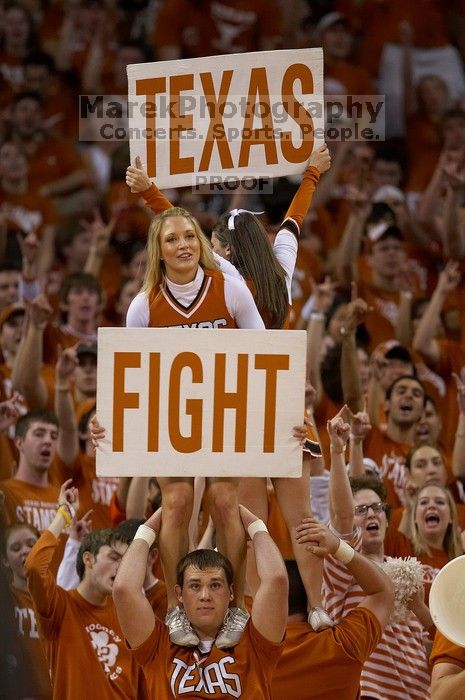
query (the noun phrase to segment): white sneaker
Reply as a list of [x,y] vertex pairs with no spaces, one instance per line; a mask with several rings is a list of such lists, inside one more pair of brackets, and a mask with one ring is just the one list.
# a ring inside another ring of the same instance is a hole
[[225,616],[223,624],[215,640],[215,646],[221,649],[233,647],[240,641],[243,632],[250,617],[249,613],[245,610],[237,607],[229,608]]
[[194,631],[184,609],[177,606],[167,613],[165,620],[165,624],[168,625],[170,641],[175,644],[182,646],[197,646],[200,640]]
[[335,625],[331,619],[328,613],[322,608],[315,607],[311,608],[308,614],[308,623],[316,633],[317,632],[327,629]]

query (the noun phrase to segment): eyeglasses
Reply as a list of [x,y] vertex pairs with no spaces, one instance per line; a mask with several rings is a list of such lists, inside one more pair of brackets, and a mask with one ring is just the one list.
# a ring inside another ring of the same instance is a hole
[[374,513],[378,513],[385,512],[386,508],[385,504],[381,502],[375,502],[377,503],[359,505],[355,506],[355,514],[365,516],[370,508],[371,508]]

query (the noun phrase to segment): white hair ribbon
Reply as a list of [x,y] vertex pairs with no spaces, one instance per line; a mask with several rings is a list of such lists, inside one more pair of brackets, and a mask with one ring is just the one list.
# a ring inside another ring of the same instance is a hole
[[265,213],[264,211],[256,212],[244,209],[237,209],[237,208],[230,211],[230,215],[228,221],[228,229],[230,230],[234,230],[235,226],[234,222],[237,215],[243,213],[249,213],[255,215],[260,215]]

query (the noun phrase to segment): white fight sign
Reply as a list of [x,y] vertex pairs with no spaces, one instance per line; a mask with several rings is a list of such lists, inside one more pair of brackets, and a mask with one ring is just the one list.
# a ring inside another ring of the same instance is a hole
[[292,434],[293,427],[303,423],[306,364],[306,333],[302,331],[206,329],[110,328],[101,327],[98,332],[97,414],[99,421],[106,429],[106,436],[97,450],[97,475],[102,476],[196,476],[301,476],[303,450]]

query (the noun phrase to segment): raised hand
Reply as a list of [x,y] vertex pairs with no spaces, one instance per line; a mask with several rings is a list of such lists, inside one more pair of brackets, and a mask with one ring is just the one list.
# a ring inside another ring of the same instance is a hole
[[370,432],[372,428],[369,415],[367,411],[367,397],[365,394],[364,399],[363,410],[355,414],[351,414],[350,420],[352,437],[356,440],[363,441]]
[[97,418],[95,414],[89,422],[89,428],[92,444],[95,448],[99,446],[100,441],[104,439],[106,434],[106,429],[100,425]]
[[311,280],[312,294],[314,298],[314,303],[313,310],[320,313],[325,313],[331,306],[335,297],[337,284],[327,275],[321,283],[317,284],[313,279]]
[[296,528],[296,540],[299,545],[303,545],[308,550],[318,557],[323,558],[336,552],[339,546],[340,539],[332,533],[329,528],[313,518],[305,518]]
[[72,519],[74,519],[79,509],[79,493],[77,488],[72,486],[72,479],[68,479],[61,485],[58,500],[58,507],[66,507],[68,510]]
[[[465,384],[462,379],[463,378],[455,373],[451,373],[455,381],[457,390],[457,399],[460,413],[465,415]],[[462,377],[464,372],[462,370]]]
[[437,286],[437,290],[445,295],[456,289],[460,282],[461,277],[460,273],[459,264],[457,261],[449,260],[444,268],[439,275]]
[[327,422],[327,430],[330,440],[330,448],[337,453],[342,453],[344,450],[350,435],[351,426],[350,423],[352,416],[351,412],[347,405],[344,405],[338,413],[332,419]]
[[18,407],[18,403],[20,399],[20,394],[15,391],[11,398],[5,401],[0,403],[0,432],[5,432],[14,424],[15,424],[20,414]]
[[113,230],[115,226],[117,217],[113,215],[108,223],[105,224],[97,207],[93,209],[93,220],[90,222],[83,220],[80,223],[84,230],[91,233],[92,240],[91,245],[97,255],[101,257],[106,253]]
[[149,518],[144,524],[153,529],[157,537],[157,539],[161,528],[162,520],[162,507],[159,507]]
[[46,295],[42,292],[29,303],[29,313],[31,321],[35,328],[43,330],[46,327],[53,315],[53,310]]
[[244,506],[239,503],[239,511],[243,526],[247,537],[248,535],[248,527],[254,522],[260,519]]
[[331,158],[328,147],[326,143],[325,143],[314,151],[312,153],[308,162],[308,166],[312,166],[317,168],[322,175],[325,172],[330,169],[331,163]]
[[126,173],[126,184],[129,186],[132,193],[139,193],[148,189],[152,184],[147,174],[143,169],[140,157],[136,157],[134,166],[128,166]]
[[90,516],[93,511],[89,510],[82,518],[76,521],[73,521],[69,528],[68,533],[69,537],[81,543],[84,539],[92,530],[92,522]]
[[60,344],[58,347],[58,359],[55,367],[57,383],[63,383],[69,380],[73,374],[78,362],[76,354],[76,347],[67,348],[63,350]]

